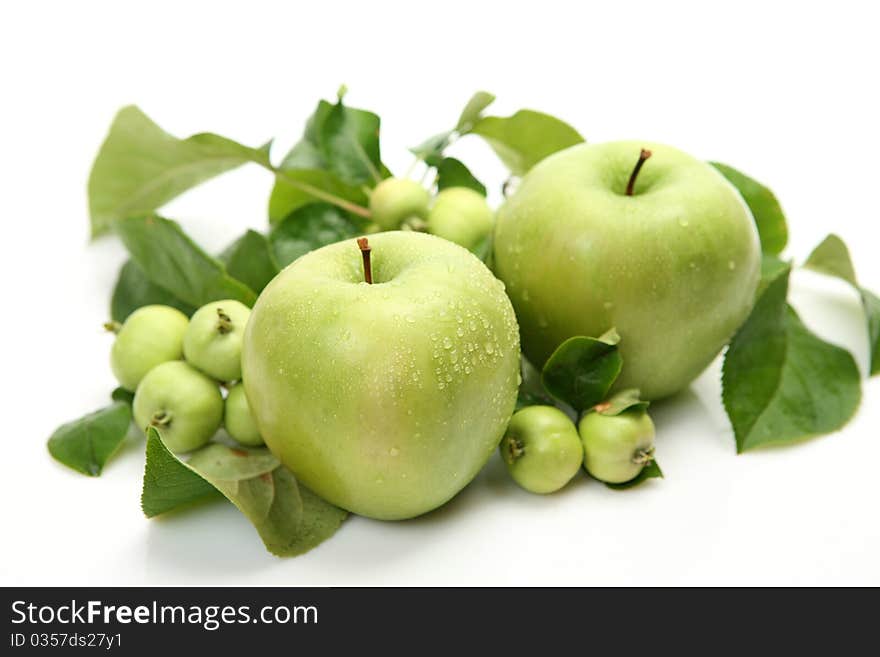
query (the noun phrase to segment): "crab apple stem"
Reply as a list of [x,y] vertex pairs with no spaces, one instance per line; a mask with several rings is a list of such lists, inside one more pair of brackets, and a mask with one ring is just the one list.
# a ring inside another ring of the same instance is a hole
[[639,158],[630,176],[626,189],[626,196],[632,196],[636,179],[642,167],[647,159],[651,157],[652,153],[651,151],[643,148],[640,152]]
[[171,415],[168,411],[161,410],[154,413],[151,419],[150,425],[157,428],[166,426],[171,423]]
[[220,334],[225,334],[231,332],[233,329],[232,321],[230,316],[224,312],[222,308],[217,308],[218,321],[217,324],[217,329]]
[[122,326],[121,322],[115,321],[108,321],[103,324],[103,328],[108,332],[117,333],[121,330]]
[[373,283],[372,277],[371,258],[370,253],[372,252],[367,237],[357,238],[357,243],[361,251],[363,260],[364,279],[366,283],[371,284]]

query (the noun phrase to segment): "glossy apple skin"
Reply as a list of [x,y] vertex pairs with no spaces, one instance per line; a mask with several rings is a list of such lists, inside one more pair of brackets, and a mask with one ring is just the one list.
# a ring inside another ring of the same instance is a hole
[[579,423],[578,430],[583,446],[583,460],[585,469],[598,480],[615,484],[623,483],[633,480],[642,470],[645,464],[634,460],[640,452],[653,450],[655,437],[655,426],[646,411],[632,409],[615,416],[609,416],[596,412],[586,413]]
[[513,479],[524,489],[539,494],[548,494],[563,488],[580,470],[583,460],[583,449],[577,429],[571,419],[560,410],[552,406],[536,405],[523,408],[513,415],[500,445],[500,453]]
[[[524,353],[539,369],[560,343],[574,335],[598,336],[615,326],[622,338],[620,348],[625,365],[614,389],[639,388],[644,399],[660,399],[681,390],[713,360],[751,311],[760,271],[760,246],[753,218],[738,192],[712,167],[670,146],[637,141],[575,146],[548,157],[527,174],[516,191],[498,211],[493,255],[496,275],[505,282],[520,323]],[[626,184],[642,147],[654,152],[639,174],[632,197],[625,195]]]
[[379,183],[370,194],[369,205],[372,220],[383,230],[395,230],[399,228],[404,220],[415,217],[424,219],[427,215],[430,198],[428,191],[417,182],[404,178],[387,178]]
[[427,225],[430,233],[451,241],[471,250],[489,235],[494,225],[494,214],[485,197],[470,188],[460,187],[450,187],[439,192],[428,214]]
[[469,251],[440,238],[422,233],[395,231],[370,236],[374,285],[363,282],[362,255],[354,239],[309,252],[285,269],[267,286],[254,306],[246,333],[243,354],[243,380],[252,412],[267,446],[304,484],[334,504],[358,514],[381,519],[402,519],[422,514],[443,504],[472,480],[499,443],[515,405],[519,375],[519,338],[514,312],[499,280]]

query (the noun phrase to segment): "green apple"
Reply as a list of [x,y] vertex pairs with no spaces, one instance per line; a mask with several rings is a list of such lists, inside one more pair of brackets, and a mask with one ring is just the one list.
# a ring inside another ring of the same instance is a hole
[[[539,368],[562,341],[577,335],[598,336],[615,326],[620,334],[624,367],[615,389],[640,388],[644,399],[658,399],[675,393],[695,378],[715,357],[751,311],[760,272],[761,250],[753,218],[741,196],[713,167],[669,146],[631,141],[575,146],[550,156],[532,169],[498,212],[494,245],[495,274],[504,281],[518,316],[525,355]],[[629,196],[626,189],[638,162],[643,164]],[[650,150],[650,159],[640,159],[642,146]]]
[[567,484],[580,469],[583,459],[583,450],[577,429],[567,415],[555,407],[537,405],[525,407],[513,415],[500,445],[501,455],[513,479],[522,487],[531,492],[543,494],[555,492]]
[[256,447],[264,444],[258,428],[252,416],[243,385],[239,383],[229,388],[225,402],[224,425],[230,436],[243,445]]
[[[383,519],[401,519],[418,515],[442,505],[472,480],[499,443],[515,406],[519,375],[519,337],[514,312],[501,284],[472,253],[448,241],[424,233],[396,231],[369,236],[369,248],[364,238],[329,245],[301,257],[270,282],[255,304],[246,333],[243,354],[243,381],[254,417],[267,446],[304,484],[334,504],[358,514]],[[366,263],[370,264],[372,284],[365,282]]]
[[473,189],[462,187],[450,187],[439,192],[428,214],[427,227],[430,233],[444,238],[471,250],[489,235],[494,225],[494,213],[484,197]]
[[[161,305],[150,305],[139,308],[131,314],[117,331],[117,335],[111,350],[111,368],[121,387],[133,392],[145,375],[156,366],[167,361],[180,360],[183,356],[183,340],[189,321],[183,313],[172,307]],[[107,325],[112,329],[119,325]]]
[[224,403],[218,384],[184,361],[170,361],[157,366],[146,375],[138,387],[133,402],[133,413],[136,424],[143,430],[152,425],[158,429],[167,447],[175,453],[188,452],[205,445],[218,430],[223,419]]
[[412,217],[416,217],[424,219],[427,215],[430,198],[427,190],[416,181],[403,178],[387,178],[379,183],[371,192],[369,200],[369,207],[372,219],[382,230],[394,230],[399,228],[404,221]]
[[233,300],[223,300],[205,304],[193,314],[183,342],[183,353],[187,361],[206,374],[220,381],[227,382],[241,380],[241,353],[243,336],[250,314],[250,309],[239,301]]
[[583,447],[584,467],[592,476],[601,481],[609,483],[625,483],[635,478],[647,464],[653,461],[655,431],[654,424],[645,410],[640,408],[633,408],[616,415],[607,415],[594,411],[586,413],[580,421],[578,429]]

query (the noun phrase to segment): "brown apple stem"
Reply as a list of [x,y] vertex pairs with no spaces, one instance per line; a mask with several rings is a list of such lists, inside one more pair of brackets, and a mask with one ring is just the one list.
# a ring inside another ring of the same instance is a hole
[[646,465],[650,463],[654,460],[654,448],[653,447],[646,449],[638,449],[634,454],[632,460],[633,463],[639,465]]
[[639,158],[630,176],[625,192],[627,196],[632,196],[636,179],[645,161],[652,156],[652,151],[643,148],[641,149]]
[[371,248],[366,237],[357,238],[357,243],[362,253],[363,261],[364,278],[366,283],[372,284],[371,255],[370,257]]

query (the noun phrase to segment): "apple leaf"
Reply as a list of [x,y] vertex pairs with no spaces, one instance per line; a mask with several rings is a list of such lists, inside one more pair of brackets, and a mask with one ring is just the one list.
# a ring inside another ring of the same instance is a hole
[[569,338],[558,347],[544,365],[541,378],[545,389],[556,398],[568,404],[579,412],[592,408],[604,400],[621,370],[623,362],[617,347],[619,337],[613,330],[599,338],[580,336]]
[[788,232],[786,219],[780,204],[771,190],[765,186],[730,166],[716,162],[710,162],[740,193],[751,211],[756,223],[763,251],[770,254],[776,255],[782,252],[788,242]]
[[253,305],[256,295],[250,288],[230,276],[221,262],[206,253],[186,235],[176,222],[153,215],[144,217],[128,217],[117,222],[117,231],[133,259],[145,273],[152,283],[170,292],[174,297],[191,306],[199,307],[211,301],[222,299],[235,299],[249,306]]
[[122,401],[116,401],[109,406],[64,425],[55,430],[48,441],[48,449],[53,458],[71,468],[89,476],[99,476],[107,461],[123,442],[130,426],[132,417],[130,405]]
[[552,399],[545,389],[542,382],[542,374],[531,363],[521,356],[520,383],[516,405],[516,410],[533,405],[553,405],[554,403]]
[[870,374],[874,375],[880,372],[880,298],[869,290],[859,286],[848,248],[839,236],[830,234],[816,247],[805,262],[804,267],[827,275],[834,276],[848,283],[859,293],[866,317],[868,330],[870,354]]
[[775,255],[765,253],[762,255],[761,270],[761,275],[756,293],[756,298],[760,297],[767,285],[777,278],[781,274],[790,268],[790,264]]
[[487,107],[493,103],[496,97],[491,93],[483,91],[478,91],[467,102],[461,113],[454,130],[460,134],[465,134],[470,131],[473,127],[482,117],[482,113]]
[[485,139],[513,175],[521,176],[541,160],[553,153],[583,142],[584,138],[570,125],[552,116],[540,112],[523,109],[508,117],[485,116],[473,125],[471,133],[479,135]]
[[437,183],[438,191],[452,187],[464,187],[472,189],[486,197],[486,188],[470,171],[461,161],[455,158],[447,157],[431,156],[425,160],[428,165],[437,168]]
[[388,172],[381,163],[379,139],[380,118],[372,112],[344,106],[341,99],[335,104],[321,101],[307,122],[302,139],[288,152],[279,166],[282,175],[278,175],[269,199],[269,216],[271,224],[281,221],[297,208],[321,199],[294,183],[303,183],[308,187],[359,205],[367,204],[367,196],[362,186],[371,187]]
[[275,184],[270,195],[268,212],[270,223],[274,224],[282,220],[292,212],[300,207],[320,200],[317,196],[293,185],[302,182],[310,188],[314,188],[355,204],[366,205],[368,201],[367,195],[360,186],[354,186],[348,185],[339,180],[337,176],[329,171],[317,169],[287,169],[285,164],[281,164],[283,173],[277,174]]
[[638,485],[651,478],[663,478],[663,473],[655,459],[646,465],[637,476],[630,481],[616,484],[614,483],[602,482],[609,488],[617,490],[623,490],[631,488]]
[[365,226],[362,222],[335,206],[324,203],[313,203],[299,208],[274,227],[269,236],[269,240],[276,262],[283,268],[306,253],[320,247],[363,234]]
[[602,415],[611,416],[615,416],[620,414],[627,410],[635,410],[646,411],[650,404],[649,402],[641,400],[639,389],[627,389],[618,393],[594,406],[592,410]]
[[209,445],[197,451],[185,462],[173,455],[163,444],[160,435],[154,428],[149,428],[147,440],[147,454],[142,497],[142,507],[146,516],[151,517],[221,494],[238,508],[254,526],[269,551],[278,556],[294,556],[304,553],[333,535],[348,514],[344,511],[327,503],[307,489],[298,485],[293,475],[266,449],[240,449],[218,444]]
[[122,323],[133,312],[141,307],[154,304],[172,306],[189,316],[195,311],[195,307],[178,299],[168,291],[152,282],[142,268],[134,261],[130,259],[121,268],[111,299],[111,316],[113,320]]
[[121,387],[116,387],[111,393],[111,401],[124,403],[130,407],[132,406],[134,398],[134,393]]
[[269,168],[269,144],[259,148],[250,148],[215,134],[201,133],[182,140],[167,133],[135,106],[126,106],[118,112],[93,164],[88,183],[92,237],[109,231],[117,220],[130,216],[150,213],[185,191],[211,178],[248,162],[254,162]]
[[258,294],[279,271],[279,267],[276,262],[267,237],[261,233],[249,229],[245,234],[228,247],[220,254],[219,258],[225,265],[228,274],[246,285]]
[[860,377],[855,361],[849,352],[824,341],[809,331],[786,301],[790,268],[786,269],[767,285],[746,322],[735,335],[725,356],[722,379],[724,405],[734,430],[738,453],[767,444],[784,444],[837,430],[851,418],[857,409],[861,398]]

